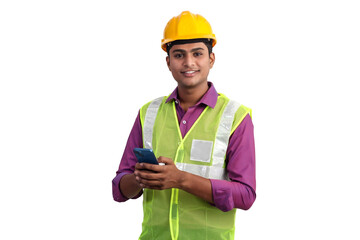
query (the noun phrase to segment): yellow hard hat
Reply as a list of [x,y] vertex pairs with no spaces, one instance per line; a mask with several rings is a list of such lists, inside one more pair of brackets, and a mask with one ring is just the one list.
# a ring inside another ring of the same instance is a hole
[[205,18],[200,15],[192,13],[188,11],[184,11],[178,16],[172,18],[167,24],[164,30],[164,37],[161,42],[161,46],[164,51],[166,51],[166,45],[171,42],[178,40],[185,40],[192,39],[205,38],[212,39],[212,46],[216,45],[216,40],[215,35],[212,31],[212,29],[209,23]]

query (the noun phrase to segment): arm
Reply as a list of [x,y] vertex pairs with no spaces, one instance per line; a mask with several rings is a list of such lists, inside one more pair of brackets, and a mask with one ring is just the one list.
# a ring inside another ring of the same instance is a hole
[[214,202],[215,206],[224,211],[228,211],[233,208],[237,208],[245,210],[249,209],[255,201],[256,197],[255,159],[254,129],[251,118],[248,114],[232,135],[230,139],[227,151],[227,168],[228,176],[231,181],[219,180],[211,180],[213,190]]
[[139,114],[138,114],[128,139],[118,170],[115,177],[112,181],[112,188],[114,201],[123,202],[131,198],[137,198],[141,196],[142,190],[135,180],[135,177],[133,173],[135,169],[135,164],[138,162],[132,150],[136,147],[142,148],[142,133],[140,119]]

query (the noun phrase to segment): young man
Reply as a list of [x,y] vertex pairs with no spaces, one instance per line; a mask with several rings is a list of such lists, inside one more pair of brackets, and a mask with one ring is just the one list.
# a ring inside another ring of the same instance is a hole
[[[250,109],[231,100],[216,91],[213,84],[207,81],[208,75],[216,60],[212,48],[216,43],[216,39],[208,22],[202,16],[183,11],[179,16],[172,18],[165,28],[162,49],[168,53],[166,59],[167,65],[179,86],[168,96],[156,99],[141,108],[130,135],[116,176],[113,180],[113,196],[115,201],[123,202],[131,198],[135,199],[143,194],[143,204],[144,212],[143,229],[139,239],[234,239],[236,207],[245,210],[249,209],[255,200],[255,155],[253,129]],[[138,163],[133,151],[134,148],[151,148],[162,165]]]

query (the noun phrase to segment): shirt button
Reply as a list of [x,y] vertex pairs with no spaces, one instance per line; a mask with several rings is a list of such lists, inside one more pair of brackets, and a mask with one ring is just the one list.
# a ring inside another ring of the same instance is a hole
[[186,120],[182,120],[184,121],[181,123],[186,124],[187,123]]
[[176,99],[175,103],[178,104],[178,101]]

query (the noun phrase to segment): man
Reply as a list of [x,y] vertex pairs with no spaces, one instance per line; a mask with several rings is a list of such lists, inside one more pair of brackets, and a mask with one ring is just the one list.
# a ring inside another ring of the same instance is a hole
[[[213,84],[207,81],[208,75],[216,60],[212,48],[216,43],[216,39],[208,22],[201,16],[186,11],[171,19],[165,29],[161,48],[169,54],[166,58],[167,65],[178,85],[176,89],[169,96],[156,99],[141,108],[130,135],[116,176],[113,180],[113,196],[115,201],[123,202],[131,198],[135,199],[143,194],[143,204],[144,212],[143,229],[139,239],[234,239],[236,208],[248,210],[255,200],[255,156],[253,130],[250,109],[231,100],[216,91]],[[133,148],[152,148],[161,165],[138,163],[133,152]]]

